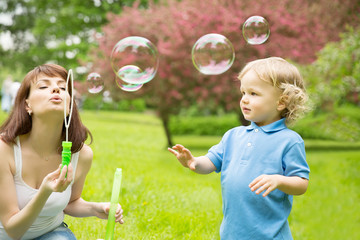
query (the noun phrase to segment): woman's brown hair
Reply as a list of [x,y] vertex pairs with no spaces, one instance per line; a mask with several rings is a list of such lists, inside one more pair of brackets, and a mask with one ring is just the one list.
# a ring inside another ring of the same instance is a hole
[[[44,64],[34,68],[34,69],[27,73],[18,91],[13,108],[8,118],[0,128],[1,139],[5,142],[15,144],[15,138],[20,135],[26,134],[30,132],[32,127],[32,119],[26,110],[26,104],[25,100],[28,98],[30,91],[31,83],[37,80],[37,77],[41,74],[51,77],[60,77],[66,81],[68,76],[67,70],[61,66],[54,64]],[[68,141],[72,141],[72,153],[78,152],[82,148],[85,141],[90,135],[90,144],[92,141],[92,136],[89,130],[82,124],[75,100],[73,103],[73,109],[71,121],[69,128],[69,137]],[[66,134],[66,130],[64,122],[63,125],[61,140],[65,142]],[[69,81],[68,87],[70,96],[72,96],[71,82]],[[59,154],[62,150],[62,146],[59,146]]]

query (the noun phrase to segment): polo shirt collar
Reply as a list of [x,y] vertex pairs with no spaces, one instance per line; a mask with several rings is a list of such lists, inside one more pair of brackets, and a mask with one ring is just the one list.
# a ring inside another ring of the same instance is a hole
[[286,128],[285,119],[286,118],[283,118],[279,120],[267,125],[259,127],[257,124],[253,122],[248,126],[245,128],[249,131],[255,129],[255,128],[258,129],[260,128],[261,129],[265,132],[274,132],[279,131]]

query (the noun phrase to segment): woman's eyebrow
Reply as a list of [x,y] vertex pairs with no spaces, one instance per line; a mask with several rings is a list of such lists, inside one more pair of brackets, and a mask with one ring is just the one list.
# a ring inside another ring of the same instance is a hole
[[[47,83],[52,81],[52,80],[45,78],[41,78],[43,79],[39,79],[36,84],[38,84],[40,82],[46,82]],[[57,81],[58,85],[60,83],[65,83],[67,82],[63,79],[58,79]]]

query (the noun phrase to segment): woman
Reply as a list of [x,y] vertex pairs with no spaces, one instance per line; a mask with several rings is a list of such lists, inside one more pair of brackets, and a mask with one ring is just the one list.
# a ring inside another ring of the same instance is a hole
[[[91,166],[93,154],[91,148],[84,143],[88,136],[92,139],[91,132],[82,124],[75,102],[69,129],[69,139],[72,143],[72,157],[70,165],[61,168],[61,160],[62,143],[65,139],[64,112],[64,102],[66,97],[66,108],[69,115],[71,93],[71,85],[68,86],[69,92],[66,91],[66,81],[68,73],[63,67],[53,64],[45,64],[35,68],[26,75],[18,92],[13,110],[8,118],[0,129],[0,193],[0,240],[15,239],[77,239],[64,222],[64,213],[76,217],[82,217],[95,216],[106,220],[111,203],[102,203],[88,202],[80,198],[86,176]],[[123,223],[120,204],[116,212],[116,222]]]

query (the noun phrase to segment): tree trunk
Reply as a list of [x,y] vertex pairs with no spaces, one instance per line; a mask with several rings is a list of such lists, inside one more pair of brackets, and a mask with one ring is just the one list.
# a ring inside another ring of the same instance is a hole
[[168,147],[172,147],[173,145],[173,143],[171,137],[171,132],[170,132],[168,124],[169,124],[169,119],[170,118],[161,116],[161,118],[164,130],[166,134]]

